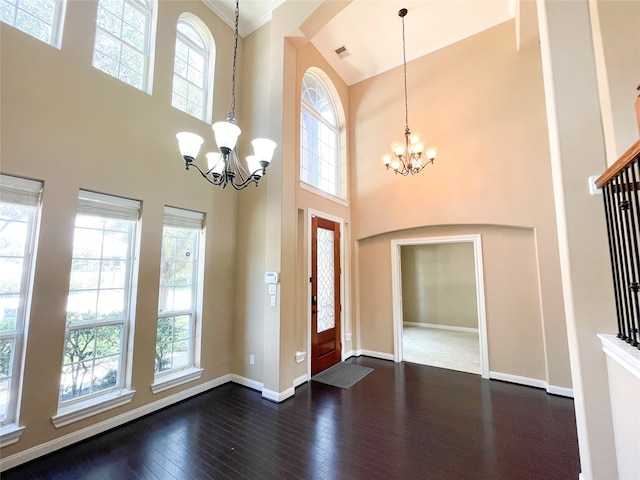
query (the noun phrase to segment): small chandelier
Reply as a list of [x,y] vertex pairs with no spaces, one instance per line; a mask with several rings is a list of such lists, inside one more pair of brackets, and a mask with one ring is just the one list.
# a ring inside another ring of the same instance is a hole
[[210,152],[205,154],[209,170],[204,171],[194,161],[198,154],[203,141],[201,136],[188,132],[181,132],[176,135],[179,145],[180,152],[185,162],[186,171],[194,167],[207,181],[224,189],[229,183],[238,191],[253,183],[257,186],[259,180],[266,173],[266,169],[271,161],[275,149],[277,145],[274,141],[264,138],[256,138],[251,142],[255,153],[246,157],[247,167],[245,168],[239,160],[236,148],[236,144],[241,131],[235,118],[235,103],[236,69],[238,36],[239,0],[235,2],[235,23],[234,46],[232,77],[232,93],[231,110],[225,120],[214,123],[212,127],[219,152]]
[[407,76],[406,71],[407,67],[405,47],[405,25],[404,18],[408,12],[407,8],[403,8],[397,13],[402,19],[402,35],[404,74],[405,125],[405,138],[404,142],[394,142],[391,144],[392,154],[386,154],[382,156],[383,162],[387,169],[392,169],[395,173],[405,176],[409,174],[416,174],[422,170],[426,165],[433,163],[436,157],[436,148],[430,148],[424,153],[425,143],[420,140],[420,136],[416,134],[411,134],[408,122],[408,109]]

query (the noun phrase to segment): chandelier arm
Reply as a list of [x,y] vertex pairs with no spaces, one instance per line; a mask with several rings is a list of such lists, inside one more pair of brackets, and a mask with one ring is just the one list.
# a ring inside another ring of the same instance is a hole
[[253,182],[257,187],[258,183],[258,180],[262,177],[259,177],[255,175],[254,175],[247,178],[242,182],[240,183],[236,183],[234,178],[231,178],[230,182],[229,182],[233,187],[236,190],[241,190],[248,186],[249,184]]
[[226,175],[219,175],[217,180],[215,177],[207,175],[212,171],[210,170],[205,172],[196,164],[189,161],[186,165],[186,170],[190,170],[190,167],[194,167],[202,176],[206,180],[210,183],[217,186],[221,186],[224,188],[227,182],[226,179]]

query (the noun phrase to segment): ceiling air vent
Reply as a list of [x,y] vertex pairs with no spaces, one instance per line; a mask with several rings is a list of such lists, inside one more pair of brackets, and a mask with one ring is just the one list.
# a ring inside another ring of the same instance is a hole
[[344,45],[342,45],[334,50],[338,57],[342,59],[350,55],[350,54]]

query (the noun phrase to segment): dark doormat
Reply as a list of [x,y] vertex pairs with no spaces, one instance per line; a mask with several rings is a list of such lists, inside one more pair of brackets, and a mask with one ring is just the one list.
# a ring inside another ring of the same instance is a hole
[[344,389],[348,389],[374,370],[373,368],[342,362],[341,362],[315,375],[310,379],[326,384]]

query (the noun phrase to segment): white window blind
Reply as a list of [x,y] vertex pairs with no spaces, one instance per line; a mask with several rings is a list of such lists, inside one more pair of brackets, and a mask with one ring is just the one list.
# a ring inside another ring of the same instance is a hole
[[165,206],[164,213],[164,218],[163,222],[165,226],[180,228],[185,228],[202,229],[204,218],[204,213],[179,209],[171,207]]
[[85,215],[94,215],[125,220],[138,220],[141,202],[136,200],[104,195],[99,193],[81,190],[79,194],[78,201],[77,213]]
[[29,206],[37,206],[39,203],[40,193],[43,187],[43,182],[0,174],[0,201],[6,203],[11,203]]

